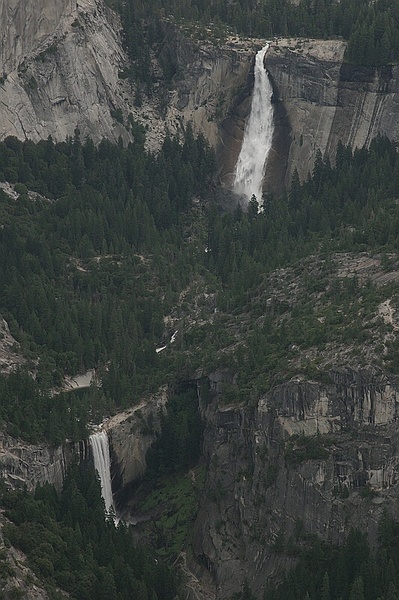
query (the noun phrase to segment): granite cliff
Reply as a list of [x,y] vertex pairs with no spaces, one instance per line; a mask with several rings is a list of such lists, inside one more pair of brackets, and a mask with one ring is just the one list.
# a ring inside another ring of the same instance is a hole
[[310,540],[313,535],[333,543],[342,543],[352,526],[366,531],[372,545],[376,544],[378,523],[385,509],[398,519],[397,497],[399,481],[399,467],[397,419],[399,396],[399,382],[397,377],[389,377],[370,367],[360,370],[345,368],[330,371],[330,381],[323,383],[296,378],[275,388],[250,408],[223,405],[223,387],[228,379],[227,374],[217,373],[210,377],[213,400],[201,403],[206,424],[204,450],[207,468],[206,488],[196,523],[193,544],[194,555],[201,566],[195,571],[214,583],[214,597],[227,598],[240,588],[247,577],[255,597],[262,597],[262,590],[267,577],[278,578],[294,560],[295,549]]
[[[315,535],[332,542],[341,542],[352,524],[367,531],[371,544],[375,544],[379,519],[384,508],[398,519],[399,439],[397,431],[399,380],[374,366],[336,367],[351,362],[337,359],[334,347],[329,350],[335,362],[322,382],[298,374],[245,406],[225,402],[225,383],[234,381],[234,372],[201,373],[211,386],[208,400],[198,393],[205,426],[204,452],[206,483],[194,529],[190,568],[212,584],[208,597],[229,598],[248,576],[255,595],[260,598],[266,577],[277,577],[293,560],[293,549]],[[195,133],[203,133],[217,152],[220,183],[230,185],[250,103],[253,57],[262,40],[248,42],[231,38],[221,45],[195,41],[165,22],[161,53],[167,53],[176,73],[166,86],[156,55],[151,56],[156,77],[154,97],[137,106],[135,86],[118,76],[128,60],[123,48],[120,23],[116,15],[100,1],[57,2],[50,9],[44,0],[34,5],[0,0],[0,15],[5,27],[0,48],[0,139],[10,135],[37,141],[51,135],[56,141],[74,135],[75,129],[99,142],[103,137],[127,142],[133,138],[128,117],[146,126],[146,147],[156,151],[167,129],[177,135],[191,122]],[[267,189],[280,190],[289,183],[295,167],[303,179],[312,170],[317,150],[333,161],[338,141],[360,147],[381,132],[398,141],[399,137],[397,67],[374,69],[355,68],[343,63],[343,41],[280,40],[273,43],[265,61],[273,83],[276,128],[265,183]],[[164,389],[159,396],[106,423],[111,443],[113,483],[119,505],[124,505],[132,486],[145,472],[145,455],[159,426],[159,415],[168,398]],[[31,446],[2,435],[0,442],[0,464],[7,486],[33,489],[39,483],[50,482],[60,489],[68,465],[76,454],[84,461],[90,455],[87,443],[66,443],[63,447]],[[380,306],[380,317],[397,335],[396,310],[387,298]],[[283,284],[287,311],[294,299],[293,274],[289,271]],[[2,323],[3,352],[14,346],[6,324]],[[261,292],[269,295],[278,288],[274,283]],[[346,269],[362,278],[353,263]],[[378,320],[379,341],[384,352]],[[245,330],[244,316],[239,326]],[[190,373],[193,382],[199,374]]]
[[[195,132],[204,134],[217,153],[219,181],[228,188],[231,183],[249,109],[253,78],[253,60],[256,50],[264,45],[265,40],[244,40],[231,36],[223,40],[214,38],[210,29],[205,39],[198,39],[197,32],[180,30],[174,24],[164,21],[162,39],[151,50],[153,89],[150,95],[140,92],[142,99],[137,103],[137,85],[120,76],[129,63],[123,44],[120,18],[100,0],[57,2],[50,9],[46,0],[41,0],[33,6],[25,1],[18,3],[0,0],[1,21],[7,25],[0,41],[0,140],[10,135],[35,141],[52,136],[57,142],[73,136],[77,127],[83,137],[89,136],[97,143],[104,137],[117,142],[120,136],[125,143],[132,139],[131,122],[139,123],[145,128],[147,148],[157,151],[167,131],[178,135],[191,123]],[[289,183],[295,167],[303,180],[312,169],[317,150],[334,160],[338,141],[360,147],[380,132],[395,140],[399,138],[397,67],[364,68],[354,67],[343,62],[345,43],[339,40],[278,39],[272,42],[266,58],[266,65],[273,83],[276,128],[265,181],[265,188],[279,191]],[[161,66],[166,59],[173,75],[168,81]]]
[[[156,432],[159,428],[159,419],[167,400],[166,389],[162,388],[157,395],[125,412],[120,413],[104,422],[104,428],[109,436],[112,459],[113,489],[117,496],[123,500],[130,485],[142,477],[146,467],[145,455],[154,440]],[[0,472],[8,488],[15,489],[26,489],[33,491],[38,484],[51,483],[60,491],[67,470],[73,460],[90,460],[91,452],[89,440],[77,442],[66,441],[62,446],[50,446],[46,444],[35,445],[22,442],[2,432],[0,436]]]
[[2,79],[0,87],[1,123],[0,138],[13,135],[21,139],[30,139],[34,141],[45,139],[50,135],[57,141],[73,135],[77,126],[84,136],[88,135],[98,142],[104,137],[115,140],[121,135],[127,140],[126,129],[110,117],[110,110],[117,108],[121,101],[118,85],[118,65],[122,65],[123,57],[119,37],[119,25],[117,19],[103,4],[89,0],[81,2],[56,2],[54,6],[43,1],[33,4],[27,2],[13,3],[2,1],[0,7],[2,22],[8,24],[2,39],[0,53]]
[[290,185],[293,170],[297,169],[301,179],[306,178],[307,174],[312,171],[317,150],[334,162],[338,142],[355,147],[367,146],[374,137],[381,134],[395,141],[399,139],[399,130],[397,117],[399,105],[398,66],[374,67],[358,67],[343,62],[345,42],[337,40],[295,40],[279,40],[272,44],[266,58],[266,66],[272,79],[275,91],[276,128],[273,152],[270,157],[267,176],[272,188]]
[[[0,13],[2,22],[7,24],[0,42],[0,140],[12,134],[20,139],[41,140],[50,136],[58,142],[73,136],[77,127],[83,139],[89,135],[97,144],[103,137],[116,142],[121,136],[125,143],[134,138],[130,126],[132,120],[145,127],[147,148],[157,151],[167,131],[179,135],[191,122],[196,133],[202,132],[214,147],[226,144],[219,130],[220,115],[228,111],[238,90],[246,85],[253,55],[253,45],[239,43],[233,47],[227,46],[221,48],[210,43],[199,43],[183,35],[172,25],[165,22],[161,46],[151,56],[154,85],[150,97],[144,93],[141,102],[136,102],[137,86],[119,75],[130,62],[123,47],[122,30],[119,17],[100,0],[57,2],[50,8],[46,0],[41,0],[33,6],[26,2],[16,3],[0,0]],[[176,73],[172,82],[167,86],[158,57],[166,54]]]
[[[342,368],[332,370],[324,382],[310,380],[300,376],[276,387],[251,406],[230,405],[225,402],[224,389],[233,374],[219,370],[198,381],[200,407],[205,421],[204,452],[206,480],[190,546],[189,570],[198,578],[198,585],[193,586],[193,598],[206,583],[206,598],[228,598],[239,589],[247,577],[255,597],[261,597],[266,578],[279,578],[284,570],[294,563],[295,548],[307,543],[314,535],[333,543],[342,543],[351,527],[358,527],[367,532],[371,545],[376,543],[379,521],[385,509],[399,519],[397,499],[399,480],[399,438],[397,428],[399,401],[399,382],[397,377],[387,375],[371,366],[362,369]],[[145,469],[145,453],[154,438],[157,417],[166,400],[165,390],[157,398],[109,421],[107,425],[112,451],[114,480],[113,487],[122,505],[129,495],[130,487],[142,477]],[[59,487],[68,464],[74,453],[84,460],[90,455],[87,444],[67,445],[62,448],[26,447],[3,436],[1,463],[7,484],[13,487],[27,486],[31,490],[38,483],[49,481]]]

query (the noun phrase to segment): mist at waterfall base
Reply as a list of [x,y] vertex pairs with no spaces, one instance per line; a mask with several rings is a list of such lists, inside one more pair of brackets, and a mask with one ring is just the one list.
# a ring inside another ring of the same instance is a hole
[[91,435],[89,439],[91,444],[94,464],[96,470],[99,476],[101,485],[101,492],[105,505],[106,514],[107,513],[115,514],[115,508],[113,498],[111,483],[111,462],[110,457],[108,436],[106,431],[102,430]]
[[244,198],[246,205],[255,194],[258,203],[262,205],[262,188],[267,157],[271,149],[273,132],[273,117],[272,96],[273,90],[266,70],[264,66],[264,60],[269,44],[256,53],[254,72],[254,86],[250,114],[246,124],[241,150],[237,161],[233,189],[236,194]]

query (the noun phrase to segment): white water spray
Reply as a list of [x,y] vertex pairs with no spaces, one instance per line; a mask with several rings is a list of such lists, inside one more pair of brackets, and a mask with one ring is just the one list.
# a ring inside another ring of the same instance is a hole
[[106,512],[115,512],[111,483],[111,474],[110,470],[111,464],[110,457],[108,436],[106,432],[103,430],[91,435],[89,439],[91,444],[95,469],[96,469],[100,478],[101,488],[101,493],[104,500]]
[[254,194],[258,202],[262,205],[262,187],[267,157],[271,149],[273,130],[273,109],[271,100],[273,91],[268,75],[264,66],[264,59],[269,43],[256,54],[254,72],[254,87],[250,114],[245,127],[243,142],[237,162],[233,188],[236,193],[245,197],[248,203]]

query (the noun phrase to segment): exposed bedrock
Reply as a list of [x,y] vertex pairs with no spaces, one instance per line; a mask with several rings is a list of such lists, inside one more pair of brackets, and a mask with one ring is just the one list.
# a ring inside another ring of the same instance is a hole
[[47,483],[53,484],[59,492],[62,488],[63,482],[69,466],[74,459],[85,460],[89,458],[89,448],[88,441],[75,442],[67,442],[61,446],[51,446],[44,444],[32,445],[11,437],[3,433],[0,436],[0,474],[9,488],[14,489],[27,489],[31,491],[35,489],[37,485]]
[[[0,0],[0,21],[7,24],[0,39],[0,140],[10,135],[35,141],[51,136],[58,141],[74,135],[77,127],[83,139],[89,135],[96,143],[105,138],[115,141],[121,136],[125,143],[132,139],[129,118],[145,126],[147,149],[158,150],[167,131],[179,135],[191,124],[195,133],[202,133],[216,151],[219,183],[227,187],[231,185],[251,101],[254,55],[266,40],[245,40],[230,36],[223,45],[187,38],[172,24],[164,22],[162,46],[151,55],[155,83],[151,96],[142,95],[141,106],[136,101],[137,88],[119,75],[130,64],[123,48],[121,26],[118,16],[100,0],[86,0],[49,3],[45,0],[34,3]],[[303,180],[312,171],[317,150],[334,161],[338,141],[360,147],[381,132],[394,140],[399,140],[398,67],[364,68],[343,63],[345,44],[342,40],[280,40],[272,42],[266,57],[266,65],[274,87],[275,131],[265,177],[265,190],[279,191],[289,184],[295,167]],[[161,65],[166,60],[174,75],[166,82]]]
[[312,171],[317,150],[334,162],[338,141],[356,147],[367,146],[376,135],[382,134],[397,142],[399,138],[399,124],[398,67],[359,67],[343,63],[345,44],[339,40],[280,40],[277,44],[273,44],[266,57],[266,66],[270,73],[276,90],[277,105],[282,104],[286,112],[286,119],[277,118],[275,135],[284,139],[283,152],[275,148],[277,156],[286,165],[285,184],[289,185],[295,167],[303,180]]
[[111,113],[122,104],[122,85],[119,81],[118,74],[125,60],[120,40],[120,25],[113,13],[100,2],[88,0],[49,3],[44,0],[35,3],[0,0],[0,13],[2,22],[10,24],[4,30],[0,45],[0,139],[10,135],[35,141],[51,136],[58,141],[74,135],[75,129],[79,128],[83,137],[88,135],[97,143],[103,138],[117,140],[120,135],[127,141],[130,136],[124,126],[114,119]]
[[384,508],[398,519],[399,463],[399,434],[397,426],[399,398],[399,378],[381,375],[370,368],[359,371],[344,369],[331,372],[331,383],[325,384],[297,379],[277,387],[263,398],[252,409],[223,405],[223,382],[219,372],[214,400],[203,408],[206,421],[205,443],[204,447],[207,464],[206,487],[194,532],[194,552],[201,569],[208,571],[214,581],[216,597],[227,598],[238,590],[247,576],[255,594],[260,598],[267,577],[275,576],[292,562],[290,549],[303,543],[309,533],[335,543],[342,542],[352,526],[366,531],[372,545],[376,543],[378,523]]

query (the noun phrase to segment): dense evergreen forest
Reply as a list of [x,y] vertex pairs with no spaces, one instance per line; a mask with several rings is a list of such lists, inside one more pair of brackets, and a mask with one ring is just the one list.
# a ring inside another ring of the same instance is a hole
[[[0,178],[16,184],[19,196],[16,202],[0,190],[0,207],[2,226],[0,233],[0,267],[2,274],[0,309],[20,343],[28,360],[28,368],[36,372],[36,393],[29,377],[16,374],[0,383],[1,406],[1,415],[13,435],[23,435],[34,442],[44,438],[57,442],[66,437],[80,439],[87,420],[115,406],[122,408],[135,402],[143,392],[155,390],[165,373],[155,351],[164,334],[162,318],[176,302],[179,293],[189,283],[196,260],[193,252],[184,250],[186,219],[193,195],[203,193],[213,170],[213,156],[202,139],[195,140],[189,130],[184,145],[167,138],[160,154],[156,156],[145,153],[141,140],[125,149],[103,141],[97,149],[89,139],[83,145],[78,138],[56,145],[50,140],[37,144],[9,139],[0,146]],[[48,391],[61,383],[64,374],[72,374],[103,365],[109,366],[102,371],[103,391],[56,401],[50,398]],[[28,188],[36,193],[33,199],[28,195]],[[81,415],[80,426],[76,426],[77,414]]]
[[[133,62],[133,73],[150,88],[151,76],[149,47],[162,48],[163,32],[161,20],[172,15],[179,22],[190,22],[210,26],[219,40],[226,36],[227,28],[240,34],[268,39],[278,36],[284,36],[326,38],[339,36],[349,41],[345,60],[353,64],[376,66],[397,62],[399,58],[399,7],[396,0],[302,0],[295,2],[288,0],[264,0],[260,2],[249,0],[237,0],[233,2],[226,0],[151,0],[145,3],[138,0],[119,2],[109,0],[112,6],[120,10],[124,27],[126,44]],[[164,51],[160,49],[159,57],[167,79],[173,76],[174,70]],[[212,37],[204,29],[203,34],[205,40]],[[201,31],[201,27],[197,28],[197,36]]]
[[[283,375],[294,347],[304,349],[330,343],[365,343],[371,334],[359,325],[359,314],[373,316],[380,301],[397,292],[397,287],[365,285],[359,295],[357,280],[333,280],[333,255],[337,252],[362,252],[379,255],[388,270],[399,254],[399,158],[396,146],[384,138],[376,138],[368,149],[354,150],[339,145],[335,167],[318,155],[313,172],[302,185],[295,172],[289,192],[279,197],[265,196],[262,211],[254,197],[246,212],[238,206],[227,212],[218,208],[212,185],[214,157],[204,140],[188,131],[182,145],[169,137],[156,157],[144,150],[142,130],[137,129],[136,141],[126,148],[104,141],[97,147],[78,136],[56,145],[51,139],[35,144],[10,138],[0,144],[0,180],[11,184],[18,197],[0,191],[0,268],[2,275],[0,314],[5,317],[27,363],[9,376],[0,376],[0,414],[4,431],[31,441],[48,440],[55,443],[87,436],[87,423],[132,404],[164,383],[189,380],[195,370],[227,366],[236,373],[235,385],[225,393],[227,401],[253,402]],[[98,483],[88,465],[72,468],[60,497],[49,487],[39,488],[34,497],[22,492],[3,493],[2,504],[11,523],[5,528],[6,541],[25,551],[33,571],[45,582],[55,600],[60,586],[76,598],[111,598],[174,599],[179,593],[179,582],[160,558],[174,561],[187,537],[198,506],[198,490],[182,472],[196,467],[200,454],[202,430],[195,393],[188,388],[172,397],[159,434],[149,454],[148,480],[143,483],[152,494],[141,502],[145,510],[163,501],[175,506],[154,524],[152,550],[135,549],[127,529],[104,520]],[[376,559],[360,534],[354,533],[340,550],[304,538],[299,526],[297,539],[274,548],[299,558],[297,569],[280,588],[268,588],[264,599],[297,598],[316,600],[321,588],[326,599],[391,600],[397,596],[397,524],[381,525],[381,553]],[[324,271],[303,278],[303,299],[292,311],[284,301],[267,304],[275,269],[298,269],[317,254],[321,257]],[[57,394],[64,376],[80,372],[95,366],[103,384],[82,394]],[[398,343],[392,343],[382,366],[398,372]],[[179,331],[173,345],[167,319],[179,321]],[[287,325],[277,326],[276,316],[292,313]],[[249,585],[236,598],[252,598]],[[316,315],[313,300],[316,293],[322,313]],[[311,376],[329,376],[315,368]],[[3,575],[10,571],[3,555]],[[350,556],[354,567],[343,569]]]
[[[28,557],[30,566],[38,577],[44,582],[50,597],[55,600],[66,597],[58,591],[60,587],[74,598],[81,600],[130,600],[134,598],[142,600],[174,600],[177,596],[179,583],[172,569],[156,559],[152,549],[134,545],[128,528],[121,523],[116,527],[113,521],[104,519],[104,504],[101,496],[100,485],[95,476],[94,468],[90,465],[81,464],[72,468],[65,481],[60,497],[50,485],[37,488],[34,496],[26,492],[11,492],[2,490],[1,505],[10,522],[2,530],[8,542],[22,550]],[[8,567],[4,556],[0,556],[1,576],[5,574]]]
[[[375,553],[371,552],[365,536],[357,530],[350,530],[346,543],[339,547],[326,544],[315,538],[311,540],[301,530],[301,524],[298,523],[295,539],[290,540],[289,554],[298,558],[297,566],[287,575],[284,582],[277,587],[267,583],[263,600],[395,600],[399,597],[398,526],[387,514],[381,521],[378,548]],[[234,596],[234,600],[254,600],[247,581],[242,591]]]
[[[318,156],[312,176],[302,186],[295,173],[290,192],[281,198],[267,197],[260,213],[255,198],[246,213],[239,208],[226,214],[211,200],[192,203],[192,195],[207,197],[214,160],[203,139],[194,139],[190,130],[183,145],[168,138],[157,157],[145,152],[141,140],[125,148],[104,142],[96,149],[88,139],[82,143],[78,137],[58,145],[49,140],[36,145],[11,138],[0,144],[0,178],[12,182],[19,195],[17,201],[0,192],[0,266],[2,273],[0,308],[27,359],[26,369],[36,373],[35,382],[22,371],[0,380],[1,418],[9,433],[33,441],[83,438],[87,421],[133,404],[145,393],[155,391],[160,384],[190,374],[197,367],[214,368],[226,360],[235,363],[243,396],[267,390],[287,355],[288,344],[320,344],[343,333],[330,315],[322,324],[307,307],[297,318],[308,318],[305,335],[298,326],[282,332],[274,329],[270,307],[252,305],[266,274],[316,253],[363,251],[397,255],[399,222],[399,160],[395,146],[385,139],[375,139],[367,151],[338,147],[336,168]],[[250,334],[235,356],[219,354],[221,349],[232,344],[225,318],[254,310],[267,315],[267,324]],[[50,391],[60,385],[64,376],[80,372],[96,366],[103,386],[88,392],[51,398]],[[205,318],[201,326],[192,324],[196,285],[214,296],[212,307],[197,307]],[[171,335],[162,320],[172,312],[185,328],[166,352],[155,352]],[[328,292],[335,302],[354,295],[338,282],[339,293]],[[394,343],[385,366],[395,370],[399,367]],[[381,293],[371,287],[362,302],[381,302]],[[352,326],[350,335],[366,335]]]

